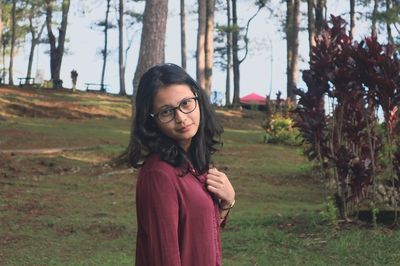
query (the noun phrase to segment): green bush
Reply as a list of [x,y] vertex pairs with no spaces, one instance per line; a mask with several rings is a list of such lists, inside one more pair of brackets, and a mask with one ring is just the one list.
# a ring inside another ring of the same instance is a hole
[[272,115],[270,119],[266,119],[263,124],[262,127],[265,129],[264,140],[265,143],[274,143],[292,145],[299,145],[301,142],[299,138],[299,132],[297,128],[293,128],[293,121],[291,118],[285,117],[281,115]]

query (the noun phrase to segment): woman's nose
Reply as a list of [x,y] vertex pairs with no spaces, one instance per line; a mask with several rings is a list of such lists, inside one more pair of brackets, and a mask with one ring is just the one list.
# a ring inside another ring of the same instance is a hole
[[181,123],[181,122],[185,121],[187,116],[179,109],[179,108],[175,110],[175,120],[177,123]]

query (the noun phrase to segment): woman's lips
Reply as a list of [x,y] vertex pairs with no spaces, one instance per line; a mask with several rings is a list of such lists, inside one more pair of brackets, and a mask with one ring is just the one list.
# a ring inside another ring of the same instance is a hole
[[192,125],[189,125],[185,126],[181,128],[178,129],[178,132],[182,133],[186,133],[186,132],[190,131]]

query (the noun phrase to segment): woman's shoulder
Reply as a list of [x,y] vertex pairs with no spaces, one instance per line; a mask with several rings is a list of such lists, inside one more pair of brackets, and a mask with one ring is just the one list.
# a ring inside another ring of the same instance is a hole
[[171,173],[175,173],[177,172],[177,168],[176,168],[170,164],[162,160],[158,154],[151,154],[145,159],[144,164],[141,169],[141,172],[160,172]]
[[139,172],[138,177],[138,186],[148,185],[153,186],[151,185],[169,186],[173,184],[176,184],[179,173],[178,169],[174,167],[166,162],[162,161],[160,157],[156,153],[147,157],[142,167]]

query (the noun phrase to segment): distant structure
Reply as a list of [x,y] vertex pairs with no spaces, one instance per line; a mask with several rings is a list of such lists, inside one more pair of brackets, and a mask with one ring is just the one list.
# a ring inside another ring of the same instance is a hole
[[276,94],[276,99],[272,100],[269,96],[265,97],[258,94],[254,93],[249,94],[240,98],[240,103],[242,108],[252,110],[266,111],[268,113],[274,113],[278,112],[282,113],[286,115],[288,111],[292,109],[294,106],[293,102],[289,99],[285,99],[281,98],[282,93],[279,90]]
[[249,94],[240,98],[240,103],[241,107],[247,109],[265,111],[266,109],[266,103],[267,101],[266,97],[264,97],[260,95],[255,93],[250,93],[252,94]]

